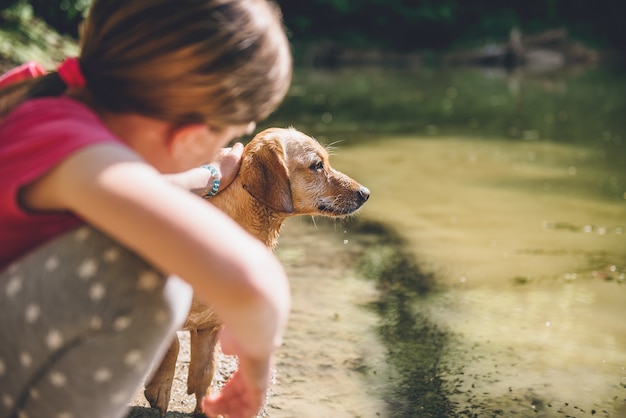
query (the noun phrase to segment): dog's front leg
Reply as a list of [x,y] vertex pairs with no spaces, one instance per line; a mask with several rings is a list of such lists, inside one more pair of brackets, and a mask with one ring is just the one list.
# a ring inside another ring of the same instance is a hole
[[151,406],[159,410],[161,417],[164,417],[167,411],[171,394],[171,391],[179,349],[179,343],[178,336],[175,336],[171,345],[161,363],[146,386],[144,394]]
[[191,331],[190,346],[190,359],[187,389],[187,394],[195,394],[196,398],[196,407],[194,413],[201,414],[201,402],[204,396],[210,393],[210,386],[214,376],[217,352],[216,347],[220,326],[213,327]]

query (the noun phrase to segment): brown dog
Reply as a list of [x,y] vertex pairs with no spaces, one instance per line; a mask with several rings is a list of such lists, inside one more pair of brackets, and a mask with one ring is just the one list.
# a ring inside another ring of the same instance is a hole
[[[282,222],[289,217],[303,215],[342,217],[355,213],[369,198],[369,190],[347,176],[333,169],[329,163],[328,152],[317,141],[294,129],[270,128],[258,134],[244,149],[240,171],[230,186],[209,200],[240,224],[243,228],[273,249],[276,245]],[[190,331],[191,354],[187,384],[188,394],[195,394],[197,400],[195,412],[200,413],[201,400],[207,393],[214,375],[216,344],[221,325],[209,307],[195,298],[183,329]],[[165,357],[145,389],[145,395],[151,406],[158,409],[163,417],[167,410],[179,347],[176,337]]]

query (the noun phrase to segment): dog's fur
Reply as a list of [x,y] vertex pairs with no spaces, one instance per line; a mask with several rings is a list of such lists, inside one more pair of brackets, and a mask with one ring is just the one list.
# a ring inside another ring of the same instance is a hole
[[[303,215],[342,217],[355,213],[369,197],[369,190],[347,176],[330,167],[328,151],[315,140],[294,129],[269,128],[259,134],[245,147],[239,172],[230,186],[212,198],[210,202],[225,212],[249,232],[271,248],[275,248],[282,222],[289,217]],[[195,394],[197,400],[195,412],[200,413],[201,399],[207,394],[214,374],[216,345],[221,325],[208,306],[194,298],[184,329],[190,331],[191,355],[187,385],[188,394]],[[163,417],[167,410],[179,347],[176,337],[168,352],[146,387],[145,395],[151,406],[158,409]]]

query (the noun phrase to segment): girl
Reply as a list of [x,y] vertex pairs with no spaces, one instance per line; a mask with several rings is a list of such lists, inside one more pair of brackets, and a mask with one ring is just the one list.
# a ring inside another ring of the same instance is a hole
[[[253,129],[255,121],[265,118],[282,101],[291,80],[291,54],[277,7],[263,0],[94,0],[82,30],[80,57],[65,60],[56,72],[12,83],[0,92],[0,417],[121,417],[153,361],[158,361],[187,314],[192,292],[208,301],[226,325],[222,338],[223,351],[238,355],[239,369],[219,394],[204,399],[204,413],[234,417],[254,417],[265,399],[274,351],[280,345],[288,314],[290,299],[286,275],[272,253],[209,203],[187,190],[210,195],[227,186],[236,172],[242,150],[241,143],[220,152],[227,143]],[[198,166],[215,159],[214,167]]]

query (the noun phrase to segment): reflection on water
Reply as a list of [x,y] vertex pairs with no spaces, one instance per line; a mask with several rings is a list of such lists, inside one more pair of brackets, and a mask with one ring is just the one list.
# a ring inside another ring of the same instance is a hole
[[[573,77],[518,81],[487,77],[474,73],[451,73],[351,75],[315,74],[299,79],[290,99],[299,106],[282,109],[276,117],[328,142],[344,139],[333,156],[333,165],[369,187],[373,195],[358,217],[351,240],[360,239],[366,248],[360,264],[362,275],[376,280],[379,296],[370,306],[380,317],[379,334],[387,346],[387,360],[392,378],[385,395],[389,417],[504,416],[626,416],[626,182],[625,82],[599,71]],[[300,119],[294,109],[309,109]]]

